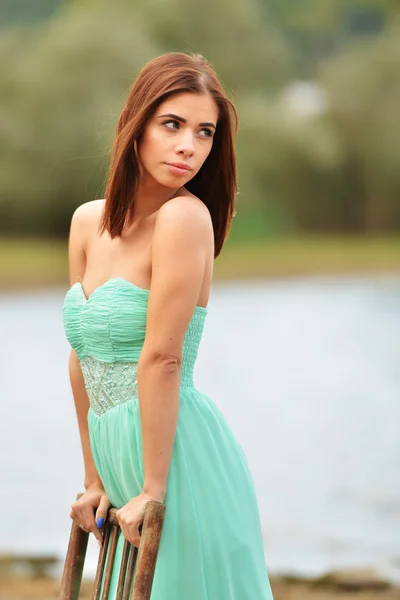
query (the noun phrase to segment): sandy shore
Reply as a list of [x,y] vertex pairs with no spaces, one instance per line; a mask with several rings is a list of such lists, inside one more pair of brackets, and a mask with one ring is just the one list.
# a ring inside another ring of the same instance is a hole
[[[400,588],[393,588],[383,581],[370,578],[359,583],[349,580],[336,581],[328,578],[313,582],[298,581],[281,578],[273,578],[271,582],[275,600],[400,600]],[[58,600],[59,582],[51,579],[42,578],[38,579],[20,580],[16,579],[2,580],[0,584],[0,600]],[[85,580],[82,585],[80,600],[89,600],[92,583]]]

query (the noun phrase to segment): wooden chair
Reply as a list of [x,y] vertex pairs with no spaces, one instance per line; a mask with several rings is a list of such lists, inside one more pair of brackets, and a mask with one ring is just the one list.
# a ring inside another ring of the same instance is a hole
[[[151,590],[161,536],[165,509],[165,505],[156,501],[152,501],[147,504],[142,528],[140,546],[138,550],[125,540],[117,591],[116,600],[150,600]],[[61,585],[59,600],[78,600],[79,596],[89,535],[73,521]],[[104,527],[103,542],[99,556],[91,600],[107,600],[111,581],[112,570],[118,539],[119,527],[115,508],[110,508]],[[101,586],[105,568],[105,573],[103,590],[100,598]],[[106,558],[109,547],[109,557],[106,564]]]

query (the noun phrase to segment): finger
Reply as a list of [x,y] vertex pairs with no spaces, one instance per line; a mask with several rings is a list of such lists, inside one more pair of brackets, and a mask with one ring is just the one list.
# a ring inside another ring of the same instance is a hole
[[86,507],[85,502],[80,499],[73,503],[71,507],[71,511],[70,515],[73,520],[79,524],[77,525],[82,524],[86,527],[87,525],[86,520],[86,516],[85,514],[87,506]]
[[[134,529],[130,523],[129,514],[125,515],[124,508],[117,510],[116,514],[121,531],[123,536],[130,544],[135,545],[134,542],[135,535],[134,534]],[[133,535],[132,533],[133,530]]]
[[70,518],[78,525],[83,524],[83,520],[84,520],[82,513],[79,507],[73,505],[71,508],[70,514]]
[[141,538],[137,521],[136,523],[133,522],[128,525],[126,529],[127,529],[128,538],[131,544],[136,547],[139,548]]
[[141,539],[140,534],[138,528],[133,529],[135,530],[131,530],[130,535],[130,543],[134,546],[138,548],[139,548]]
[[78,516],[77,510],[78,512],[79,510],[79,506],[75,501],[71,506],[70,515],[71,519],[75,520]]
[[132,538],[131,545],[139,549],[140,545],[140,536]]
[[123,526],[120,526],[121,531],[124,538],[132,545],[138,548],[139,548],[140,542],[140,537],[138,533],[138,531],[134,532],[131,528]]
[[84,526],[85,530],[89,532],[94,530],[96,527],[94,519],[94,507],[90,504],[84,502],[80,504],[78,500],[75,506],[74,510],[76,517],[75,519],[78,524],[82,524]]
[[98,541],[100,548],[102,544],[102,536],[99,530],[96,526],[94,518],[94,509],[92,505],[86,503],[80,499],[72,504],[70,516],[79,527],[84,531],[88,533],[93,532]]
[[101,500],[96,512],[95,519],[97,528],[100,529],[102,528],[107,517],[109,506],[110,508],[110,503],[109,499],[105,496],[102,496]]
[[97,538],[97,534],[98,532],[100,535],[100,541],[101,539],[101,535],[97,527],[95,521],[95,515],[93,507],[88,507],[88,509],[82,512],[84,516],[83,520],[83,524],[86,530],[94,533]]

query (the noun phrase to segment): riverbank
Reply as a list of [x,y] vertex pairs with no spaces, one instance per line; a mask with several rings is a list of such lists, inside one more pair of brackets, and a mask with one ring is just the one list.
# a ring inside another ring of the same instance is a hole
[[[400,596],[400,588],[391,587],[383,581],[373,583],[374,579],[368,581],[364,581],[365,585],[360,585],[343,590],[343,584],[324,578],[310,582],[287,578],[271,578],[271,583],[275,600],[397,600]],[[42,578],[25,580],[11,579],[7,581],[3,579],[0,583],[0,600],[57,600],[60,582],[49,578]],[[82,584],[80,600],[89,600],[93,583],[85,580]]]
[[[400,271],[400,241],[399,237],[310,236],[304,237],[279,238],[252,243],[238,244],[227,242],[220,257],[215,262],[214,280],[254,278],[276,278],[320,274],[327,275],[360,274],[395,272]],[[21,289],[41,286],[68,285],[68,270],[67,241],[61,240],[2,239],[0,243],[0,290]]]

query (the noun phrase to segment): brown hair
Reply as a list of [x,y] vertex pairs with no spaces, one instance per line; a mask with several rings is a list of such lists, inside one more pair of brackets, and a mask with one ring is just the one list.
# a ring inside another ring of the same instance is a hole
[[116,136],[112,150],[111,164],[105,194],[106,200],[100,228],[101,232],[108,231],[112,238],[121,236],[125,227],[130,224],[134,213],[135,201],[139,180],[139,165],[135,142],[139,142],[148,121],[160,104],[173,94],[188,92],[209,94],[218,106],[219,117],[211,151],[198,173],[185,186],[188,190],[202,200],[209,210],[213,224],[215,244],[215,258],[219,255],[229,230],[234,211],[234,207],[237,190],[236,158],[233,139],[237,131],[237,114],[232,102],[228,99],[214,70],[203,56],[180,53],[166,53],[152,60],[142,69],[130,90],[127,101],[118,121]]

